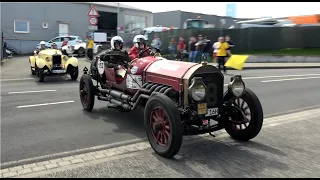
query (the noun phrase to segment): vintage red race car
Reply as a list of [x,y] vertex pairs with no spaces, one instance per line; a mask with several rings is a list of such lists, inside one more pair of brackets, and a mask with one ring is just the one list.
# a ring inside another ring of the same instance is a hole
[[[84,111],[90,111],[93,109],[95,97],[99,100],[107,101],[120,111],[133,111],[139,106],[144,107],[144,124],[148,139],[152,147],[156,153],[163,157],[169,158],[178,153],[181,147],[183,135],[196,135],[206,133],[211,133],[223,129],[234,139],[242,141],[247,141],[257,136],[262,127],[263,121],[263,110],[260,102],[257,96],[250,89],[246,87],[240,75],[234,75],[227,86],[227,90],[224,93],[224,76],[215,66],[207,64],[205,60],[200,64],[180,61],[168,60],[157,54],[155,55],[142,58],[138,58],[129,63],[125,62],[117,62],[117,70],[111,67],[106,67],[109,62],[103,61],[97,56],[92,65],[89,72],[87,68],[84,69],[84,73],[80,80],[80,98]],[[93,83],[92,79],[96,80],[97,84]]]

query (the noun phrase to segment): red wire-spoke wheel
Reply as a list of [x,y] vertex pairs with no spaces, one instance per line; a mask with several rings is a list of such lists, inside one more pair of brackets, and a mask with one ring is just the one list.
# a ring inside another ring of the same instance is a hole
[[86,111],[90,111],[93,109],[94,103],[95,90],[90,76],[86,74],[85,74],[81,76],[79,86],[80,100],[84,110]]
[[144,122],[145,128],[149,142],[154,151],[159,155],[166,158],[170,158],[177,154],[181,147],[182,139],[182,125],[179,111],[174,102],[170,98],[163,94],[159,93],[150,97],[145,107],[144,116]]
[[164,110],[164,109],[160,107],[157,107],[153,109],[150,116],[150,126],[152,135],[158,145],[163,146],[167,146],[170,140],[170,125],[168,120],[168,116]]
[[[260,102],[258,98],[252,90],[246,88],[244,94],[240,97],[232,100],[232,105],[234,109],[237,109],[238,113],[238,119],[234,119],[233,117],[228,117],[224,120],[225,122],[225,129],[230,136],[234,139],[243,141],[247,141],[257,136],[261,130],[263,123],[263,110]],[[224,100],[225,101],[232,99],[232,95],[228,93],[225,95]]]

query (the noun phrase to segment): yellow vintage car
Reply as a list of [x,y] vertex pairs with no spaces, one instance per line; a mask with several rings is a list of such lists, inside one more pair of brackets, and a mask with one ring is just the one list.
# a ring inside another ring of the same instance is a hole
[[34,55],[35,56],[30,56],[29,59],[31,70],[31,74],[33,75],[37,75],[39,83],[44,81],[44,76],[47,75],[63,75],[70,74],[72,80],[76,80],[78,77],[78,59],[74,57],[69,57],[65,55],[63,55],[61,51],[56,49],[45,49],[37,53],[35,50]]

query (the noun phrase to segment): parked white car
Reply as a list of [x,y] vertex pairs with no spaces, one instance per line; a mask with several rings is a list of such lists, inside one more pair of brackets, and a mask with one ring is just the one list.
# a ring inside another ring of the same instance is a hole
[[[60,49],[64,40],[67,40],[68,41],[68,45],[72,45],[76,44],[81,43],[83,42],[80,36],[60,36],[56,37],[46,42],[46,47],[51,48],[52,43],[55,43],[59,49]],[[37,48],[40,49],[40,44],[37,44]]]
[[[86,42],[81,42],[83,43],[78,43],[73,45],[69,45],[62,47],[62,52],[67,55],[71,55],[76,54],[80,57],[85,55],[86,53]],[[98,44],[94,43],[93,52],[95,54],[96,54],[100,53],[103,49],[102,45],[100,44]]]

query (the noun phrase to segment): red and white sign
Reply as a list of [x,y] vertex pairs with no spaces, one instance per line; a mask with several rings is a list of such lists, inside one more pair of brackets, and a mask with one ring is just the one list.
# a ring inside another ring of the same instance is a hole
[[97,17],[90,17],[89,20],[89,24],[94,26],[97,25],[98,21]]
[[88,16],[93,17],[99,17],[100,16],[96,8],[94,8],[96,7],[92,5],[88,13]]

